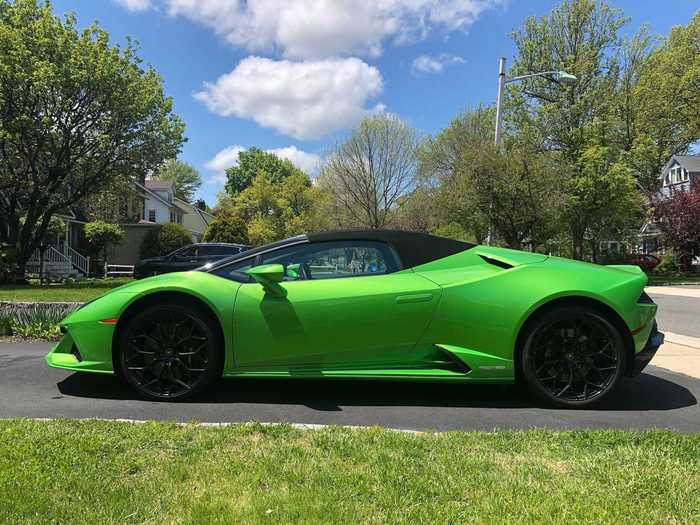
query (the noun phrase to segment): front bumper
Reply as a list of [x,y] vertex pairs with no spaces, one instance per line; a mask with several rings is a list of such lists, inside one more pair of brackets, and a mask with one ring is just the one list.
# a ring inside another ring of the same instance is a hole
[[647,340],[646,344],[642,350],[635,354],[630,375],[635,376],[640,374],[648,364],[664,341],[664,334],[657,329],[656,323],[655,323]]

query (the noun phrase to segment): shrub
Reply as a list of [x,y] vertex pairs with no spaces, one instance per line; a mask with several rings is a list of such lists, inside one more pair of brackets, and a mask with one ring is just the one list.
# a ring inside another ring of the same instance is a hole
[[653,273],[660,275],[667,275],[678,274],[681,270],[681,266],[677,256],[673,253],[668,253],[660,257],[660,263],[654,268]]
[[76,308],[79,304],[69,303],[65,304],[55,303],[11,303],[0,306],[0,335],[16,335],[23,338],[34,339],[60,339],[60,331],[58,325],[60,321]]
[[248,229],[246,223],[239,215],[232,211],[226,210],[218,213],[216,217],[209,225],[204,236],[204,241],[209,242],[218,242],[246,244],[249,242],[248,235]]
[[7,243],[3,242],[0,245],[0,283],[4,282],[11,281],[17,268],[14,248]]
[[93,255],[98,255],[102,253],[104,261],[106,258],[106,252],[109,246],[121,243],[125,234],[124,230],[116,224],[111,224],[101,220],[97,220],[86,224],[84,228],[85,236]]
[[182,247],[192,243],[192,237],[189,231],[181,225],[170,223],[153,227],[143,240],[140,250],[140,254],[141,258],[155,257],[165,255]]

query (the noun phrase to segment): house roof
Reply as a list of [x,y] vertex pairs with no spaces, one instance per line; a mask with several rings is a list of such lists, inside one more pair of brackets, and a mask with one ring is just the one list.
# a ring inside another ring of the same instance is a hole
[[674,164],[676,162],[685,169],[689,172],[700,172],[700,155],[673,155],[669,160],[666,165],[665,165],[659,178],[664,178],[668,171]]
[[167,190],[174,191],[174,181],[170,180],[164,180],[148,179],[144,182],[146,187],[151,190]]

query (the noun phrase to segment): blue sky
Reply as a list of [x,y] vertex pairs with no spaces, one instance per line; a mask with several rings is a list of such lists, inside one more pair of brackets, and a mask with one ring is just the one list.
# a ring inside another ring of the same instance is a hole
[[[188,139],[179,158],[194,165],[206,180],[199,194],[212,206],[222,186],[222,172],[240,149],[254,146],[278,152],[309,171],[339,138],[366,112],[385,110],[397,114],[424,133],[436,133],[462,108],[492,103],[495,97],[498,56],[512,57],[515,49],[508,35],[530,15],[546,15],[559,0],[305,0],[75,0],[54,0],[55,12],[75,11],[81,26],[96,20],[108,31],[115,42],[124,42],[127,34],[141,43],[141,57],[161,73],[177,114],[186,122]],[[624,31],[630,33],[646,22],[654,34],[666,34],[673,25],[686,24],[699,6],[692,0],[618,0],[611,3],[632,19]]]

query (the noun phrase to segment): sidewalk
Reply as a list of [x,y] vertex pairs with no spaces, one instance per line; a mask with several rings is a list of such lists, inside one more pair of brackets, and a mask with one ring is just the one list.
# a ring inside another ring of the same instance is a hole
[[651,365],[666,369],[692,377],[700,379],[700,339],[672,333],[667,331],[665,334],[665,341],[650,363]]

